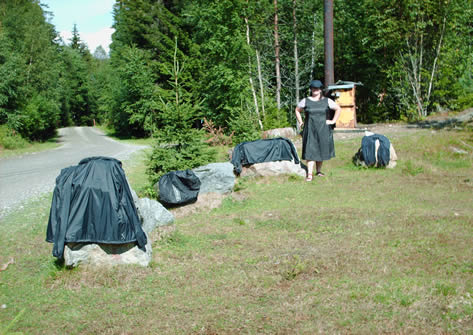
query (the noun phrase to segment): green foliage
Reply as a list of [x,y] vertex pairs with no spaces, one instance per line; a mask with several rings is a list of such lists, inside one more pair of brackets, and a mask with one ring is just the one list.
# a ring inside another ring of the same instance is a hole
[[263,123],[264,129],[272,129],[277,128],[288,127],[289,123],[287,117],[288,113],[285,109],[278,110],[274,101],[267,101],[265,114],[263,119]]
[[[230,119],[235,117],[235,111],[241,108],[241,100],[250,101],[251,93],[249,88],[248,65],[248,48],[244,32],[244,22],[241,14],[246,2],[239,0],[226,0],[214,2],[200,0],[189,3],[185,10],[185,14],[188,19],[188,23],[193,27],[192,34],[193,42],[199,45],[201,76],[194,84],[199,95],[203,100],[203,109],[206,116],[220,126],[227,126]],[[230,127],[229,131],[236,130]]]
[[10,127],[29,139],[36,140],[43,140],[54,135],[54,131],[58,124],[58,107],[60,96],[59,83],[60,63],[59,59],[58,46],[55,42],[56,34],[52,25],[46,22],[46,15],[37,1],[6,1],[0,4],[0,72],[2,79],[0,86],[0,124],[8,123]]
[[454,86],[458,93],[458,97],[456,103],[455,109],[459,110],[463,110],[470,107],[473,107],[473,52],[472,52],[463,68],[464,69],[463,73],[459,79],[457,85]]
[[21,56],[17,53],[13,51],[14,49],[10,40],[6,37],[4,33],[0,28],[0,78],[3,78],[0,82],[0,125],[6,122],[9,114],[13,112],[17,107],[18,103],[18,99],[21,95],[21,86],[24,68],[21,60]]
[[256,140],[261,138],[261,134],[259,129],[258,122],[256,115],[247,110],[242,108],[241,110],[233,110],[231,119],[230,120],[230,128],[233,130],[234,134],[232,138],[233,140],[233,145],[236,145],[242,142]]
[[449,108],[456,109],[457,97],[463,95],[457,84],[458,80],[468,67],[468,59],[471,54],[471,24],[467,23],[473,19],[471,1],[424,1],[408,0],[403,2],[366,0],[362,3],[351,0],[336,2],[335,9],[338,22],[334,36],[336,45],[335,72],[345,80],[362,81],[366,88],[357,94],[358,117],[365,122],[402,118],[406,120],[418,119],[436,111]]
[[150,67],[150,60],[147,52],[134,46],[121,46],[110,62],[97,69],[93,84],[95,88],[94,92],[99,114],[98,118],[104,120],[120,135],[142,137],[151,135],[157,126],[157,87],[154,82],[155,76]]
[[177,56],[177,42],[176,40],[173,66],[167,72],[171,78],[168,84],[172,89],[167,91],[161,90],[159,109],[162,112],[159,114],[161,127],[155,132],[156,141],[149,162],[148,174],[152,184],[158,182],[160,177],[167,172],[194,168],[214,161],[217,152],[205,142],[205,135],[203,130],[198,130],[191,127],[194,120],[199,119],[200,113],[200,102],[195,102],[192,95],[181,83],[181,76],[184,71],[184,67],[180,65]]
[[166,136],[159,136],[153,148],[152,153],[149,158],[148,168],[147,172],[151,183],[154,184],[159,181],[160,177],[166,173],[173,171],[190,169],[205,165],[214,161],[216,152],[213,148],[208,146],[205,142],[205,138],[203,132],[195,129],[188,129],[187,132],[174,137],[175,143],[171,142],[165,143],[170,138]]
[[80,51],[68,46],[64,46],[61,52],[62,70],[60,79],[61,101],[61,125],[65,126],[76,125],[91,125],[92,123],[90,112],[88,73],[88,66],[87,62],[82,55]]
[[[111,66],[111,61],[107,61],[107,64],[103,67],[102,71],[96,71],[95,76],[96,80],[91,80],[92,90],[92,100],[96,102],[97,106],[97,119],[112,129],[118,134],[122,133],[127,133],[127,115],[121,111],[121,100],[123,96],[122,91],[122,84],[118,72]],[[123,131],[119,130],[126,129]]]
[[[119,0],[114,5],[114,31],[109,60],[103,49],[96,50],[93,57],[81,39],[78,27],[73,24],[71,41],[61,41],[52,25],[48,21],[51,14],[37,0],[0,1],[0,122],[20,130],[20,122],[30,138],[45,138],[53,133],[39,122],[40,129],[34,136],[33,121],[44,104],[58,105],[60,110],[59,123],[53,110],[54,127],[74,125],[91,125],[94,121],[108,123],[118,134],[138,137],[149,136],[170,123],[174,116],[167,112],[165,105],[175,98],[171,69],[176,57],[185,65],[179,75],[180,84],[192,96],[191,105],[199,105],[189,122],[205,119],[214,121],[216,129],[225,129],[222,139],[234,132],[236,142],[257,138],[258,113],[265,129],[286,126],[295,122],[293,111],[298,99],[303,98],[307,82],[316,78],[323,80],[323,1],[277,0],[279,47],[282,86],[280,108],[276,108],[275,95],[276,91],[274,27],[275,8],[273,2],[237,0],[208,1],[202,0],[186,1]],[[473,53],[471,47],[473,12],[471,0],[441,1],[395,0],[335,0],[334,5],[335,80],[361,81],[365,86],[357,88],[357,119],[363,123],[390,120],[417,120],[437,111],[460,110],[473,106],[472,75]]]
[[[123,62],[119,70],[119,76],[121,80],[122,88],[122,92],[120,110],[123,115],[120,121],[127,119],[128,127],[132,129],[135,135],[151,134],[156,126],[156,110],[159,106],[155,100],[156,90],[154,83],[154,75],[148,65],[148,59],[146,52],[135,47],[125,47],[123,51]],[[117,124],[119,132],[124,132],[127,130],[122,128],[124,124]]]
[[[108,107],[110,112],[107,118],[120,133],[129,134],[137,136],[147,136],[151,134],[162,125],[159,108],[160,97],[166,95],[165,91],[174,89],[169,84],[170,73],[169,69],[173,67],[173,61],[176,56],[187,64],[187,70],[180,74],[180,80],[190,83],[193,74],[197,79],[199,74],[194,65],[199,57],[190,58],[186,56],[195,48],[182,27],[181,18],[169,9],[175,9],[171,2],[158,2],[146,0],[138,1],[124,0],[114,6],[115,28],[114,40],[111,46],[111,66],[118,71],[118,78],[114,80],[108,94],[103,100],[112,102],[113,108]],[[180,41],[176,49],[175,41]]]
[[0,125],[0,148],[3,148],[11,150],[18,149],[26,147],[29,143],[16,132],[6,125]]
[[94,53],[94,56],[90,64],[90,69],[88,75],[88,98],[91,108],[90,118],[101,124],[106,121],[107,109],[111,106],[109,102],[105,102],[104,100],[110,93],[108,89],[112,82],[113,73],[110,64],[110,60],[107,56],[104,49],[99,45]]
[[37,95],[31,99],[19,116],[19,127],[16,129],[22,136],[31,140],[36,140],[43,141],[55,135],[55,131],[59,120],[59,115],[60,111],[58,106],[55,102],[40,95]]

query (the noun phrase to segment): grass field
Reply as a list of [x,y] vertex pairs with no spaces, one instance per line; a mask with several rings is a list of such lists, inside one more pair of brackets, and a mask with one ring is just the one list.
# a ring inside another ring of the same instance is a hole
[[[51,254],[52,246],[44,241],[51,195],[33,201],[20,210],[2,219],[0,226],[0,266],[13,258],[15,262],[0,274],[0,333],[19,332],[26,334],[377,334],[381,333],[412,334],[473,334],[473,135],[471,131],[421,130],[413,132],[389,135],[400,159],[395,170],[354,168],[351,158],[360,145],[360,138],[336,141],[337,157],[323,166],[327,176],[307,184],[302,177],[290,176],[267,178],[239,179],[235,193],[225,199],[219,208],[175,220],[176,230],[164,239],[153,243],[153,261],[149,268],[131,266],[100,269],[84,266],[70,270],[57,266]],[[123,165],[134,189],[142,189],[145,183],[143,159],[136,157]]]

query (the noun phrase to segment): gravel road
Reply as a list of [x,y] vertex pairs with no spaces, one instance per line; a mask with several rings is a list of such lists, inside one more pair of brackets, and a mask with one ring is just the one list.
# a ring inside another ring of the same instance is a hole
[[19,206],[25,201],[53,190],[55,185],[55,179],[63,168],[78,164],[81,159],[94,156],[106,156],[125,161],[133,153],[147,147],[120,143],[106,136],[97,128],[89,127],[71,127],[59,129],[59,141],[63,144],[58,148],[42,152],[4,159],[0,159],[0,220],[9,211]]

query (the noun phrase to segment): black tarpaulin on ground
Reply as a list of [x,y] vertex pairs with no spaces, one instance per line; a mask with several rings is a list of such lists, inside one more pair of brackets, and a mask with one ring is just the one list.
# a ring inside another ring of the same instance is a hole
[[159,181],[159,198],[160,202],[167,207],[188,204],[197,201],[198,194],[200,190],[201,183],[199,179],[192,170],[186,170],[182,171],[172,171],[162,176]]
[[241,173],[243,165],[248,165],[265,162],[274,161],[279,161],[286,160],[291,161],[293,160],[296,165],[300,163],[296,149],[293,143],[287,138],[280,137],[278,138],[268,139],[245,142],[240,143],[234,148],[231,162],[234,166],[234,169],[237,174]]
[[78,165],[64,168],[56,179],[56,185],[54,190],[47,231],[46,241],[53,243],[53,256],[63,259],[64,245],[69,242],[121,244],[136,242],[140,248],[144,248],[147,242],[146,236],[142,229],[141,225],[125,175],[119,160],[106,157],[90,157],[80,161]]

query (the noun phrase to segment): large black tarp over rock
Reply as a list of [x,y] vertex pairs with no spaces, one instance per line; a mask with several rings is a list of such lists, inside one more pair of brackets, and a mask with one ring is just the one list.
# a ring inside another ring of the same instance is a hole
[[159,180],[159,199],[162,204],[169,207],[188,204],[197,201],[199,191],[200,191],[201,182],[200,180],[193,171],[188,169],[189,170],[177,171],[172,171],[162,176]]
[[300,163],[296,149],[293,143],[287,138],[280,137],[277,138],[243,142],[239,144],[234,148],[231,162],[234,166],[234,170],[237,174],[241,173],[243,165],[249,165],[259,163],[274,161],[281,161],[283,160],[292,161],[296,164]]
[[140,248],[144,248],[147,242],[146,236],[142,229],[130,189],[120,162],[116,159],[105,157],[90,157],[80,161],[78,165],[64,168],[56,179],[56,184],[53,195],[47,231],[46,241],[53,243],[53,256],[63,258],[64,244],[73,242],[88,243],[121,244],[136,242]]

